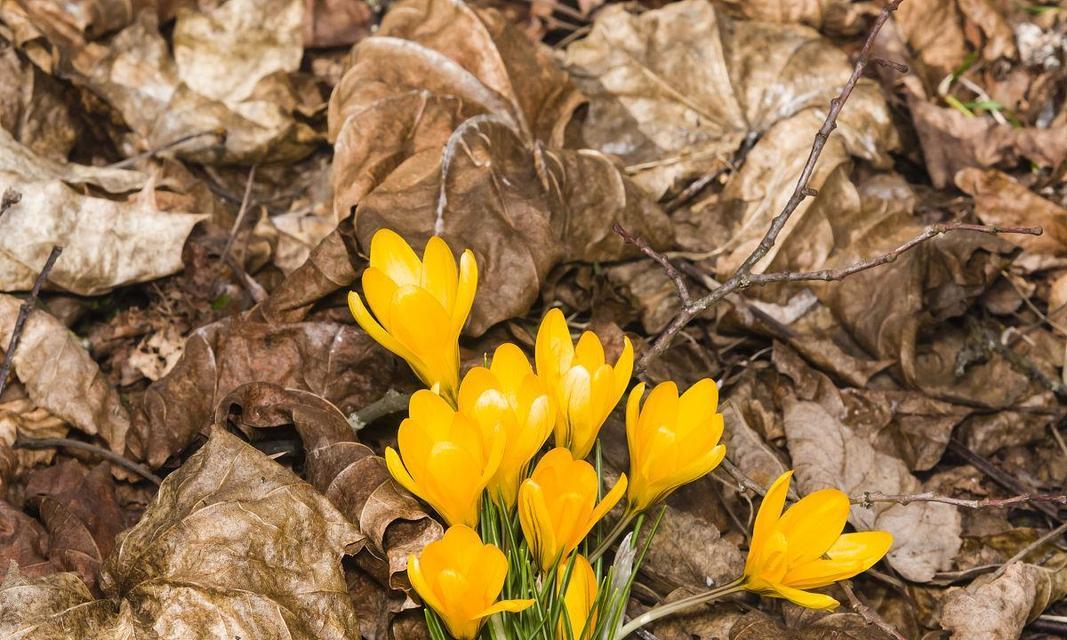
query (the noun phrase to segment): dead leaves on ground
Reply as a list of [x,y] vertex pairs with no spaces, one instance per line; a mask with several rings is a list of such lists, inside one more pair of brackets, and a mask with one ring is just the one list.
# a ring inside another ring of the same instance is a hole
[[[389,418],[358,443],[344,416],[410,381],[407,371],[351,324],[342,293],[359,281],[368,238],[381,225],[397,229],[418,246],[433,232],[476,253],[482,278],[463,359],[473,363],[505,337],[526,343],[544,306],[562,304],[575,324],[620,339],[655,337],[681,308],[672,281],[609,230],[616,221],[706,276],[688,281],[695,296],[735,269],[785,202],[831,99],[851,72],[856,49],[883,1],[684,0],[660,5],[536,2],[524,11],[490,2],[286,0],[146,4],[82,0],[65,4],[0,1],[0,184],[23,195],[0,215],[0,291],[28,290],[52,243],[67,247],[27,328],[0,411],[0,563],[17,562],[0,591],[0,629],[42,638],[207,635],[416,638],[425,633],[403,572],[406,556],[441,534],[441,525],[389,479],[378,450],[391,436]],[[952,437],[1032,492],[1062,492],[1065,467],[1053,431],[1062,412],[1067,304],[1064,75],[1067,35],[1062,12],[989,0],[906,0],[876,43],[876,54],[910,65],[907,75],[882,66],[859,82],[813,174],[813,188],[757,271],[837,268],[893,249],[937,221],[1044,226],[1041,237],[958,233],[933,239],[889,264],[838,282],[752,289],[699,317],[647,375],[721,380],[731,461],[759,486],[795,466],[800,494],[830,485],[852,494],[934,492],[993,498],[1006,492],[948,450]],[[1058,553],[1033,552],[995,575],[994,569],[1050,527],[1033,509],[968,511],[944,503],[854,505],[852,527],[890,529],[898,541],[876,581],[856,582],[859,597],[905,633],[1013,639],[1064,595]],[[737,574],[755,499],[730,481],[705,480],[673,497],[640,580],[642,599],[677,598]],[[758,612],[725,605],[664,621],[652,630],[661,638],[885,638],[857,613],[809,616],[763,601]],[[68,436],[95,440],[170,477],[157,495],[72,452],[14,450],[15,438]],[[7,344],[19,300],[0,294],[0,349]],[[524,13],[552,29],[534,44],[509,19]],[[607,433],[604,460],[624,469],[622,441]],[[234,221],[252,164],[251,203],[241,224]]]

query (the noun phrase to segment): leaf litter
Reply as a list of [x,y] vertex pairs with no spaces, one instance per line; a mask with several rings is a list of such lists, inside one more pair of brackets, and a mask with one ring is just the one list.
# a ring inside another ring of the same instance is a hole
[[[388,226],[418,248],[433,234],[477,256],[480,289],[460,347],[468,367],[509,339],[532,349],[535,328],[548,307],[562,306],[573,329],[600,333],[613,362],[628,335],[641,355],[686,310],[678,280],[695,299],[727,280],[760,243],[789,198],[828,108],[849,75],[883,1],[682,0],[668,3],[292,0],[128,4],[83,0],[70,3],[0,2],[0,349],[8,350],[20,310],[54,244],[65,247],[24,327],[0,401],[0,560],[0,626],[4,638],[192,637],[427,638],[405,562],[445,531],[430,510],[392,481],[382,456],[405,412],[381,402],[417,388],[407,368],[355,325],[344,303],[365,268],[372,233]],[[1067,14],[1050,2],[904,0],[873,43],[874,63],[856,85],[811,175],[806,196],[751,274],[836,270],[893,251],[933,225],[1041,226],[1044,234],[938,233],[873,269],[818,281],[784,280],[734,293],[688,322],[643,374],[652,382],[713,377],[720,385],[729,467],[673,495],[634,590],[630,616],[737,575],[761,492],[787,468],[796,468],[795,498],[831,486],[852,496],[850,527],[891,530],[897,543],[878,569],[831,591],[846,606],[828,615],[764,600],[728,600],[651,626],[655,638],[1045,638],[1065,634],[1063,527],[1067,447],[1061,432],[1067,389],[1067,101]],[[603,461],[611,472],[627,467],[620,412],[605,427]],[[113,463],[116,455],[166,478],[159,488]],[[612,230],[614,223],[647,243],[646,252]],[[57,446],[28,448],[31,439],[53,439]]]

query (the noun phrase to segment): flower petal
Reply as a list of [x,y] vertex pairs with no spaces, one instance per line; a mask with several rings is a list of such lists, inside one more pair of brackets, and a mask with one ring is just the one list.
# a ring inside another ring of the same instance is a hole
[[789,566],[818,558],[828,551],[839,537],[846,523],[850,508],[848,496],[836,489],[823,489],[809,494],[786,510],[778,522],[777,529],[783,533],[789,541]]
[[745,575],[751,577],[758,569],[768,541],[781,515],[788,492],[790,480],[793,473],[790,469],[777,478],[767,491],[759,508],[754,524],[748,557],[746,562]]
[[500,601],[481,612],[475,615],[472,619],[478,619],[502,612],[520,612],[528,608],[534,604],[534,600],[530,599],[514,599]]
[[370,257],[370,266],[379,270],[389,277],[397,286],[418,285],[421,279],[422,264],[412,248],[400,235],[388,228],[382,228],[377,230],[371,240]]

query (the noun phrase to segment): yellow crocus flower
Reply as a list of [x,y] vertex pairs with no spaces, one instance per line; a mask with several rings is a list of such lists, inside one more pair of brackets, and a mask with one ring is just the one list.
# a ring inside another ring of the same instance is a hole
[[348,301],[351,312],[361,327],[381,345],[406,361],[422,382],[454,402],[459,374],[459,353],[458,338],[471,310],[477,286],[477,266],[473,253],[468,249],[462,254],[458,267],[450,249],[441,237],[430,237],[421,261],[404,239],[392,230],[381,228],[371,239],[370,264],[361,277],[367,305],[356,292],[349,292]]
[[506,509],[514,507],[520,482],[525,476],[530,461],[545,442],[552,429],[555,419],[555,409],[541,381],[535,374],[525,354],[515,344],[505,343],[496,349],[489,368],[475,367],[465,375],[459,390],[458,409],[485,430],[502,429],[505,445],[502,461],[488,487],[490,498]]
[[398,431],[399,454],[391,447],[386,448],[385,457],[388,470],[397,482],[430,505],[450,525],[465,524],[472,527],[478,524],[482,493],[499,467],[504,451],[504,439],[501,430],[487,431],[482,429],[469,418],[456,411],[446,400],[429,390],[418,390],[409,402],[409,417],[402,421]]
[[809,494],[782,513],[792,472],[788,471],[778,478],[769,488],[757,514],[744,574],[743,588],[767,596],[784,598],[798,605],[815,609],[833,609],[840,603],[828,595],[807,591],[852,577],[870,568],[888,552],[893,542],[892,534],[882,531],[842,534],[851,507],[847,495],[836,489],[824,489]]
[[557,307],[549,311],[542,321],[536,338],[535,355],[537,374],[553,392],[557,401],[557,413],[555,431],[555,445],[569,448],[576,458],[585,458],[591,451],[601,427],[621,398],[630,380],[634,361],[632,343],[625,337],[623,351],[614,366],[607,364],[602,343],[595,333],[585,331],[574,346],[564,316]]
[[467,526],[456,525],[449,528],[441,539],[426,545],[419,557],[408,555],[407,574],[413,587],[425,603],[439,615],[451,636],[457,640],[475,640],[485,618],[499,612],[519,612],[532,605],[534,600],[509,600],[497,601],[506,577],[508,565],[504,554],[493,544],[483,544],[477,533]]
[[[594,571],[588,560],[583,555],[576,555],[562,600],[567,617],[560,620],[557,636],[557,640],[586,640],[596,625],[596,618],[590,615],[597,598],[598,582]],[[558,569],[560,581],[565,578],[568,565],[562,563]],[[570,632],[569,636],[566,627],[569,623]]]
[[679,397],[677,385],[671,381],[662,383],[653,388],[642,408],[641,401],[645,386],[642,382],[631,391],[626,408],[626,427],[630,461],[630,480],[628,488],[628,508],[633,512],[643,511],[678,487],[704,476],[720,464],[725,454],[725,446],[719,443],[723,430],[723,416],[717,412],[718,388],[712,379],[701,379]]
[[598,505],[598,476],[593,466],[581,459],[576,460],[568,449],[560,447],[554,449],[541,458],[530,477],[519,486],[518,509],[520,524],[526,540],[543,571],[547,571],[558,561],[563,562],[588,534],[594,525],[618,503],[626,490],[627,480],[624,474]]

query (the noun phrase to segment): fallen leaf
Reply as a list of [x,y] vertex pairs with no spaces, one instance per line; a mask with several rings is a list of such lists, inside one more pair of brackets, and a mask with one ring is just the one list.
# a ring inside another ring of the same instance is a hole
[[835,34],[849,35],[854,34],[863,27],[864,19],[878,12],[878,8],[874,2],[852,2],[848,0],[803,0],[799,1],[781,0],[724,0],[724,6],[747,19],[770,22],[789,23],[800,23]]
[[1016,640],[1027,622],[1041,614],[1047,607],[1067,594],[1067,574],[1061,569],[1051,569],[1036,565],[1015,562],[1007,566],[1002,574],[990,580],[979,579],[964,589],[953,589],[945,596],[940,621],[942,628],[951,632],[953,640]]
[[29,503],[37,512],[49,535],[48,558],[60,569],[76,572],[91,589],[95,587],[101,565],[112,549],[116,538],[127,526],[126,516],[120,508],[109,463],[100,463],[90,470],[75,460],[68,459],[59,464],[32,471],[28,474],[25,492]]
[[[0,500],[0,562],[6,567],[15,563],[26,576],[33,577],[48,575],[60,569],[48,560],[48,534],[38,521],[4,500]],[[0,614],[0,626],[5,618]]]
[[116,287],[156,279],[179,271],[182,267],[181,256],[182,248],[192,228],[207,216],[161,212],[155,205],[151,184],[129,202],[121,202],[81,195],[59,181],[27,182],[9,173],[0,173],[0,191],[12,187],[23,196],[0,217],[0,279],[4,291],[23,291],[31,288],[53,245],[63,246],[64,250],[47,280],[54,286],[79,295],[95,295],[107,292]]
[[967,168],[1011,167],[1025,158],[1041,165],[1055,168],[1067,158],[1067,125],[1056,125],[1047,129],[999,124],[990,117],[968,117],[956,109],[934,105],[923,98],[912,97],[908,100],[912,116],[922,147],[926,168],[935,187],[943,188],[951,184],[954,177],[960,170]]
[[188,338],[181,358],[170,373],[148,388],[134,413],[128,446],[134,455],[156,468],[189,445],[198,434],[206,434],[217,403],[238,386],[253,381],[269,382],[285,387],[310,391],[350,411],[382,395],[392,382],[396,371],[395,360],[381,349],[363,332],[351,326],[325,322],[299,322],[288,324],[268,324],[257,320],[250,315],[227,318],[196,330]]
[[[375,455],[370,448],[356,441],[350,424],[337,407],[312,393],[265,383],[252,383],[237,388],[218,404],[215,420],[219,425],[228,419],[243,429],[262,429],[292,424],[300,436],[306,451],[305,469],[308,481],[332,502],[367,538],[367,547],[356,557],[361,567],[381,585],[404,594],[414,594],[405,574],[408,554],[420,552],[425,545],[441,537],[444,529],[411,495],[393,482],[382,457]],[[415,606],[410,598],[401,597],[399,601],[389,599],[391,613]]]
[[306,48],[349,46],[371,34],[375,16],[369,4],[363,0],[305,0],[303,43]]
[[[61,323],[45,311],[38,309],[31,313],[25,325],[20,345],[13,358],[14,370],[32,402],[87,434],[101,436],[113,451],[121,453],[125,448],[130,419],[126,409],[116,391],[107,383],[98,366],[75,336]],[[9,343],[21,302],[16,297],[0,294],[0,343]],[[0,219],[1,226],[7,218],[10,212]]]
[[195,92],[232,106],[250,97],[260,80],[277,72],[290,72],[298,70],[303,51],[302,36],[305,0],[229,0],[210,10],[179,9],[173,35],[173,52],[179,79]]
[[[791,401],[786,404],[783,420],[800,492],[804,494],[827,487],[834,487],[854,496],[867,491],[894,495],[919,493],[923,487],[901,461],[877,451],[866,441],[856,436],[820,405],[809,401]],[[906,505],[891,503],[875,503],[870,510],[861,505],[852,506],[850,521],[860,530],[886,530],[894,535],[894,546],[887,556],[889,564],[905,578],[915,582],[927,582],[939,571],[949,568],[962,543],[960,515],[956,507],[944,503],[917,502]]]
[[15,47],[6,45],[0,53],[0,126],[16,140],[40,156],[58,162],[65,161],[79,136],[84,133],[84,128],[70,102],[66,89],[61,82],[21,55]]
[[727,453],[730,461],[738,467],[744,475],[763,487],[768,487],[788,469],[775,453],[748,424],[743,415],[731,401],[723,402],[721,410],[724,420]]
[[[823,111],[852,70],[846,55],[811,29],[797,25],[783,25],[730,19],[704,0],[686,0],[634,16],[617,4],[598,13],[590,35],[568,46],[565,62],[582,91],[590,97],[590,111],[582,129],[586,140],[596,149],[622,157],[639,183],[658,198],[680,180],[712,173],[715,163],[730,159],[750,134],[776,139],[771,143],[761,140],[773,162],[746,160],[743,171],[756,164],[762,182],[768,181],[767,171],[778,171],[794,179],[807,154],[794,154],[787,138],[803,138],[807,148],[822,117],[803,117],[807,111]],[[886,163],[885,149],[895,143],[884,102],[869,83],[861,83],[839,123],[840,138],[855,155]],[[830,173],[839,160],[827,161],[828,154],[819,166],[824,176]],[[765,195],[778,192],[777,183],[758,186]]]
[[857,613],[835,613],[818,617],[813,621],[802,621],[794,625],[784,626],[760,611],[753,611],[746,614],[734,624],[729,636],[729,640],[824,640],[828,638],[835,640],[890,640],[891,636],[877,627],[869,624]]
[[1024,235],[1013,235],[1005,237],[1029,253],[1060,255],[1067,253],[1067,209],[1037,195],[1010,176],[997,170],[983,170],[972,168],[962,170],[956,174],[955,181],[956,185],[975,199],[975,213],[984,224],[1000,226],[1040,226],[1044,232],[1040,236]]
[[[62,162],[42,157],[16,140],[6,129],[0,128],[0,172],[7,174],[17,175],[20,181],[32,182],[61,181],[71,185],[94,185],[112,193],[123,193],[141,189],[148,179],[146,175],[135,171]],[[13,183],[4,188],[20,188]]]
[[233,435],[216,430],[205,446],[165,480],[154,500],[138,524],[121,536],[105,565],[100,582],[105,599],[93,600],[82,582],[68,572],[30,581],[11,571],[0,589],[0,629],[5,635],[36,640],[80,639],[115,640],[131,637],[150,637],[164,640],[195,637],[260,638],[267,640],[357,639],[358,624],[341,569],[341,556],[359,549],[363,537],[329,502],[309,485]]
[[583,99],[564,73],[554,67],[546,51],[533,47],[497,12],[439,0],[410,0],[387,14],[376,36],[363,41],[354,49],[353,64],[333,93],[330,104],[330,134],[337,150],[334,164],[335,216],[343,220],[355,209],[354,227],[363,247],[377,228],[389,226],[420,247],[431,234],[442,235],[455,250],[471,248],[479,261],[479,289],[468,330],[478,336],[496,322],[527,312],[549,270],[563,260],[606,261],[636,253],[609,230],[615,220],[661,246],[669,239],[670,222],[633,183],[626,179],[606,156],[594,151],[563,148],[565,128]]

